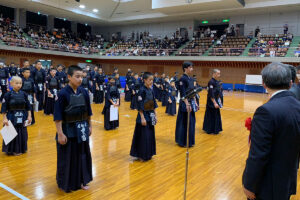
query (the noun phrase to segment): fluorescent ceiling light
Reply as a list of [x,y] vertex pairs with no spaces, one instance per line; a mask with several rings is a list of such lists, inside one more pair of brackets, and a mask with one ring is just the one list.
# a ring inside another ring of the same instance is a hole
[[135,0],[112,0],[115,2],[121,2],[122,3],[134,1]]
[[93,9],[93,12],[98,13],[99,10],[97,9]]
[[79,7],[84,9],[85,7],[85,5],[80,5]]

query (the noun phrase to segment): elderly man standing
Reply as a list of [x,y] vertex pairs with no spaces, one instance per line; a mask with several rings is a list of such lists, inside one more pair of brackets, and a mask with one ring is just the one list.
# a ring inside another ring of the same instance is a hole
[[291,72],[288,66],[281,63],[273,63],[266,66],[262,71],[263,85],[268,91],[271,99],[265,104],[259,107],[256,111],[253,118],[251,132],[251,144],[248,159],[247,159],[242,181],[245,193],[248,199],[265,200],[289,200],[291,195],[296,193],[297,170],[298,166],[300,150],[300,103],[288,89],[291,87]]

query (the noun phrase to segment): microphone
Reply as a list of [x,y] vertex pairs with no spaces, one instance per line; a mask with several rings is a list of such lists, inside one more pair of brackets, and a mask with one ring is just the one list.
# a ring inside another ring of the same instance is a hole
[[202,91],[202,87],[199,87],[191,89],[188,91],[187,92],[185,96],[181,98],[182,100],[189,99],[193,98],[197,94]]

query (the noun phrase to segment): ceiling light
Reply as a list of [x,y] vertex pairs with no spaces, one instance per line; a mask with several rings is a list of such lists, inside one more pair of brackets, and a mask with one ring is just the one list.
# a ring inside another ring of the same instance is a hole
[[93,9],[93,12],[98,13],[99,10],[97,9]]
[[79,7],[83,9],[85,8],[85,5],[80,5]]
[[88,26],[87,22],[85,25],[86,26]]
[[112,0],[115,2],[120,3],[118,2],[122,3],[134,1],[135,0]]

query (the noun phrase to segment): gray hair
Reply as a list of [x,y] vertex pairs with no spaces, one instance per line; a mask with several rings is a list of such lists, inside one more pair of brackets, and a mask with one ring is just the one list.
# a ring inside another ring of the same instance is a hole
[[220,70],[218,69],[213,69],[213,74],[218,73],[216,72],[220,72]]
[[265,67],[262,71],[261,73],[263,81],[266,86],[271,89],[287,89],[290,87],[290,83],[292,78],[291,71],[288,66],[282,63],[278,63],[274,62]]

